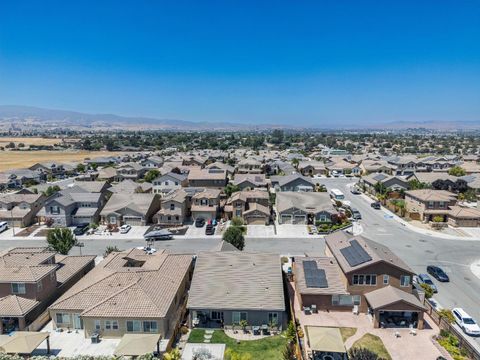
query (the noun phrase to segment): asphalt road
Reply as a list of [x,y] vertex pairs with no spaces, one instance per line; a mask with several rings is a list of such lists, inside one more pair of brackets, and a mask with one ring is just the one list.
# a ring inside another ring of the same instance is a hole
[[[391,218],[382,210],[374,210],[364,196],[351,194],[349,185],[356,180],[341,178],[330,178],[323,181],[328,189],[337,188],[344,192],[346,199],[351,202],[352,206],[358,209],[362,215],[361,224],[364,230],[362,235],[389,247],[411,267],[416,273],[426,273],[426,265],[438,265],[446,271],[450,278],[450,283],[441,283],[433,279],[438,289],[438,294],[434,294],[434,299],[444,308],[462,307],[473,317],[480,322],[480,279],[471,272],[470,265],[480,258],[480,241],[456,239],[447,239],[421,234],[407,228],[396,220]],[[469,338],[480,346],[480,338]]]

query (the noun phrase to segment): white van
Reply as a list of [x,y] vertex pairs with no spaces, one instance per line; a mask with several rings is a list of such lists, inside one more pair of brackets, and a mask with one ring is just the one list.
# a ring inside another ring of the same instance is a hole
[[1,233],[6,230],[8,229],[8,223],[4,221],[5,222],[0,222],[0,233]]
[[344,200],[345,198],[344,194],[338,189],[331,189],[330,192],[330,197],[335,200],[340,201]]

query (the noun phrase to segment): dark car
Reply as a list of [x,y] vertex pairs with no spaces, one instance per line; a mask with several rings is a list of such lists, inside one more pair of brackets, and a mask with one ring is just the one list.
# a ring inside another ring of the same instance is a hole
[[207,224],[205,232],[206,235],[214,235],[215,231],[215,230],[214,226],[210,223],[211,224]]
[[427,272],[436,279],[441,282],[449,282],[449,278],[447,274],[439,267],[430,265],[431,266],[427,266]]
[[351,208],[351,211],[352,217],[354,220],[358,220],[362,219],[361,213],[355,208]]
[[372,204],[371,202],[371,207],[378,210],[381,209],[381,204],[378,202],[373,202]]
[[89,226],[89,224],[88,223],[85,223],[77,225],[73,231],[74,234],[77,235],[82,235],[88,230]]
[[197,218],[195,221],[195,226],[199,228],[203,227],[205,224],[205,219],[203,218]]

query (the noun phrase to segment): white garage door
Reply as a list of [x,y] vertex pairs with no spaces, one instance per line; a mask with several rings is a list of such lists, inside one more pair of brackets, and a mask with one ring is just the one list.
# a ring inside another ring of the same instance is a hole
[[306,224],[306,216],[304,215],[295,215],[294,218],[294,224]]
[[281,223],[284,224],[291,224],[292,222],[292,216],[290,215],[281,215]]
[[130,218],[124,218],[125,225],[126,224],[128,224],[132,226],[139,226],[143,225],[142,222],[142,218],[138,218],[132,217]]

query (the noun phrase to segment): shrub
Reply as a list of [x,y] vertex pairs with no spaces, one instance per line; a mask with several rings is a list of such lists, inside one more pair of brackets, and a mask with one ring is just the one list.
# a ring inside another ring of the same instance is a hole
[[50,249],[55,251],[63,255],[67,255],[70,250],[75,244],[75,238],[71,230],[67,228],[57,228],[48,232],[47,239],[48,244]]
[[227,228],[227,229],[223,235],[223,240],[231,244],[240,250],[243,250],[245,243],[243,232],[241,227],[231,226]]

